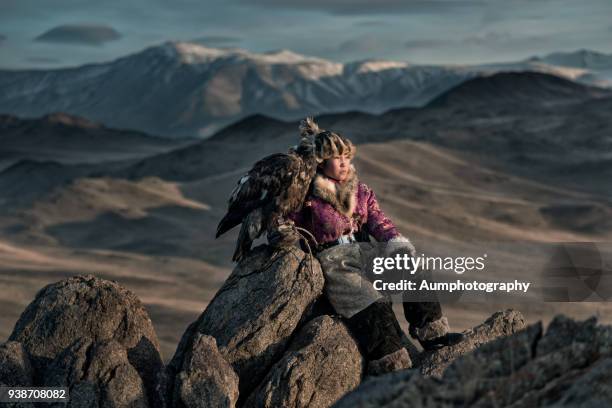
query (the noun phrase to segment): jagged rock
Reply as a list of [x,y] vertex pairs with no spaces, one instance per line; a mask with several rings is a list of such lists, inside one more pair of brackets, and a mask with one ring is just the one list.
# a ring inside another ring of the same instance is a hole
[[231,366],[221,355],[218,350],[215,339],[213,337],[196,333],[192,348],[187,351],[184,358],[182,369],[177,375],[174,383],[175,387],[172,406],[177,408],[214,407],[234,407],[238,398],[238,377],[234,372]]
[[[396,398],[406,392],[408,387],[413,387],[413,377],[419,376],[418,370],[411,369],[392,372],[381,376],[370,376],[363,382],[352,392],[347,394],[332,407],[337,408],[368,408],[381,407],[402,406],[417,407],[419,406],[417,401],[412,402],[413,405],[405,404],[407,405],[392,405]],[[420,377],[428,381],[428,378]]]
[[[26,351],[19,342],[9,341],[0,345],[0,386],[17,387],[25,387],[33,385],[33,371]],[[33,408],[35,404],[27,402],[15,402],[11,403],[0,403],[1,408]]]
[[[134,367],[130,364],[126,350],[122,345],[113,340],[95,343],[90,339],[78,339],[72,346],[67,348],[50,363],[44,373],[44,386],[51,387],[70,387],[70,407],[149,407],[148,401],[145,387],[139,374]],[[65,403],[57,403],[53,406],[64,407]]]
[[567,385],[570,387],[564,392],[563,398],[554,406],[561,407],[574,407],[578,406],[587,407],[607,407],[612,405],[612,385],[610,381],[612,377],[612,358],[605,358],[592,365],[594,366],[583,376]]
[[275,364],[261,383],[248,399],[244,407],[296,407],[329,407],[342,396],[353,389],[360,383],[364,366],[364,362],[357,345],[347,328],[339,319],[328,316],[319,316],[301,329],[280,361]]
[[[546,406],[555,404],[566,397],[565,392],[568,388],[588,374],[599,359],[604,359],[611,356],[610,349],[612,342],[610,326],[597,327],[595,317],[581,322],[577,322],[564,316],[557,316],[550,324],[544,336],[535,336],[529,345],[526,341],[522,347],[513,347],[513,354],[501,349],[493,351],[493,357],[501,361],[505,370],[490,370],[484,374],[493,377],[487,395],[483,396],[478,406],[489,406],[493,403],[503,406],[511,405],[519,407]],[[606,389],[594,390],[590,397],[580,402],[581,406],[602,406],[593,404],[591,398],[595,399],[612,392],[612,385]],[[612,406],[611,398],[603,406]]]
[[[465,339],[456,345],[429,352],[422,352],[415,360],[415,369],[388,374],[378,378],[370,378],[361,385],[356,392],[348,395],[339,402],[338,406],[347,407],[359,406],[364,407],[391,406],[402,406],[393,404],[399,399],[403,401],[408,389],[415,390],[429,390],[435,388],[437,384],[432,377],[439,377],[454,360],[480,346],[497,338],[511,334],[525,327],[525,322],[521,312],[510,310],[496,312],[483,323],[465,332]],[[420,402],[411,402],[412,406],[438,406]]]
[[0,385],[5,386],[20,387],[33,386],[33,372],[27,352],[19,342],[9,341],[0,346]]
[[567,407],[572,406],[595,407],[612,406],[612,384],[609,379],[612,372],[612,326],[597,326],[594,318],[581,322],[577,322],[564,316],[557,316],[550,324],[544,336],[542,332],[542,323],[536,323],[512,335],[489,342],[471,352],[460,357],[450,364],[440,379],[424,375],[416,370],[390,374],[376,379],[376,384],[368,380],[356,390],[339,401],[336,407],[399,407],[403,406],[420,407],[511,407],[515,408],[540,407]]
[[435,351],[424,352],[420,355],[417,363],[422,374],[440,377],[448,365],[458,357],[469,352],[482,345],[502,336],[506,336],[517,332],[525,327],[525,320],[521,313],[515,310],[509,309],[508,310],[496,312],[483,323],[465,332],[465,339],[458,344]]
[[531,358],[536,342],[542,337],[542,323],[536,323],[513,335],[484,345],[472,353],[458,359],[448,367],[443,376],[444,384],[439,387],[438,400],[441,404],[450,404],[450,399],[456,397],[459,392],[464,403],[478,400],[485,397],[485,401],[476,402],[488,406],[486,402],[486,395],[505,382],[499,379],[507,380],[510,375],[528,362]]
[[114,282],[97,278],[91,275],[72,277],[47,286],[38,292],[33,302],[29,304],[18,320],[9,340],[21,342],[29,354],[35,373],[34,384],[40,384],[44,380],[41,376],[54,359],[67,348],[73,346],[78,340],[89,339],[94,343],[103,343],[113,339],[126,349],[129,362],[136,369],[146,386],[149,400],[157,406],[163,405],[159,384],[159,373],[164,370],[159,351],[159,343],[150,319],[141,302],[134,294]]
[[240,262],[197,320],[185,333],[168,368],[169,382],[181,368],[185,353],[192,347],[195,333],[207,334],[215,338],[220,352],[231,365],[240,378],[239,385],[241,395],[247,395],[263,377],[274,362],[280,358],[286,349],[291,336],[301,322],[302,316],[309,312],[317,298],[322,294],[324,279],[319,263],[299,249],[294,247],[275,253],[265,244],[253,249],[247,258]]

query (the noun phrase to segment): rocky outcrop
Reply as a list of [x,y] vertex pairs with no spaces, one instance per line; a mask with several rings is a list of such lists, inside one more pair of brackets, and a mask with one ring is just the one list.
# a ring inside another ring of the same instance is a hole
[[[97,375],[103,376],[117,370],[130,371],[130,366],[144,385],[148,402],[155,406],[164,406],[160,374],[163,370],[158,341],[150,319],[141,302],[134,294],[116,283],[88,275],[73,277],[47,286],[38,292],[33,302],[29,304],[17,322],[9,340],[19,342],[27,352],[33,368],[33,384],[45,384],[48,376],[61,366],[67,386],[86,380],[100,385],[113,379],[93,377]],[[112,361],[107,362],[110,366],[91,367],[81,370],[82,365],[98,364],[95,356],[89,355],[100,350],[112,351]],[[76,360],[65,360],[68,348],[77,352]],[[98,394],[98,400],[104,399]]]
[[184,335],[169,366],[169,377],[174,378],[183,364],[185,354],[193,348],[193,340],[198,332],[215,338],[220,352],[239,377],[240,390],[241,396],[250,392],[265,375],[273,364],[283,355],[293,334],[305,315],[309,313],[318,297],[322,294],[324,279],[318,262],[297,248],[290,248],[275,253],[270,247],[263,245],[256,248],[236,267],[202,314]]
[[419,368],[420,372],[425,375],[440,377],[449,364],[460,356],[465,354],[484,344],[501,337],[510,335],[524,328],[526,324],[524,318],[521,313],[515,310],[509,309],[509,310],[496,312],[482,324],[464,332],[465,337],[464,340],[457,344],[449,347],[445,347],[439,350],[421,353],[415,365]]
[[221,355],[213,337],[196,333],[192,347],[185,353],[181,370],[175,378],[171,406],[181,408],[234,407],[238,399],[238,378],[231,366]]
[[0,345],[0,384],[12,386],[64,386],[70,389],[71,406],[104,407],[330,407],[455,407],[612,406],[612,326],[599,326],[594,318],[580,323],[560,315],[551,322],[544,335],[541,322],[526,327],[522,314],[513,310],[496,312],[483,323],[465,332],[465,339],[458,344],[431,352],[419,352],[415,347],[408,347],[414,364],[413,368],[373,377],[364,377],[365,362],[356,342],[341,317],[336,315],[323,294],[323,276],[318,262],[295,247],[277,252],[263,245],[255,249],[239,264],[199,318],[188,327],[169,366],[163,367],[153,326],[140,301],[130,292],[115,283],[90,276],[76,276],[43,288],[19,319],[8,342]]
[[330,406],[342,396],[353,389],[360,383],[364,367],[364,362],[357,345],[344,323],[340,319],[327,316],[320,316],[311,321],[299,332],[282,358],[271,369],[260,385],[251,395],[245,406],[254,408],[273,407],[301,408],[306,407],[318,408]]
[[[130,364],[126,350],[121,344],[114,340],[94,342],[90,339],[84,338],[77,341],[61,353],[49,364],[44,373],[44,387],[69,387],[70,406],[81,407],[124,407],[145,408],[151,406],[148,401],[145,385],[137,370]],[[65,403],[56,403],[56,407],[63,407]]]
[[402,406],[421,407],[545,407],[550,406],[561,407],[580,406],[597,407],[610,406],[612,402],[612,383],[608,380],[612,374],[612,326],[597,326],[595,318],[577,322],[564,316],[557,316],[550,324],[544,336],[541,322],[531,325],[516,333],[482,345],[470,353],[461,356],[451,363],[439,379],[415,370],[394,373],[366,381],[361,386],[338,402],[334,407],[398,407]]
[[28,354],[20,343],[14,341],[10,341],[0,345],[0,386],[29,386],[33,385],[33,372]]
[[[26,351],[19,342],[10,341],[0,345],[0,386],[13,387],[25,387],[33,385],[33,372],[29,357]],[[35,404],[28,402],[13,402],[9,403],[0,403],[1,408],[33,408]]]

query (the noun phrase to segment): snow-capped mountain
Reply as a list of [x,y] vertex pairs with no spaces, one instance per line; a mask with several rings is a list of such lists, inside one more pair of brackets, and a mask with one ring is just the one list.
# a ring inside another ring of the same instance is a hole
[[583,49],[573,52],[562,52],[552,53],[542,57],[538,57],[536,56],[529,59],[529,61],[536,62],[542,62],[547,64],[567,67],[580,68],[592,70],[612,70],[612,55],[608,55],[603,53],[597,52],[590,50]]
[[26,116],[38,116],[57,111],[83,116],[113,127],[136,129],[169,137],[190,136],[206,137],[221,127],[257,112],[281,119],[295,119],[304,115],[357,110],[376,114],[397,107],[421,106],[447,90],[474,76],[502,71],[532,70],[550,73],[591,84],[608,85],[612,83],[605,75],[599,75],[601,64],[595,64],[591,68],[563,62],[572,58],[564,58],[558,54],[518,62],[469,66],[463,65],[434,66],[395,61],[367,60],[343,64],[282,50],[263,53],[254,53],[241,49],[217,49],[186,42],[168,42],[107,63],[52,70],[0,71],[0,112]]
[[582,49],[574,52],[560,52],[549,54],[543,57],[533,57],[527,60],[531,64],[538,65],[542,64],[548,67],[557,67],[557,69],[568,69],[573,71],[577,80],[595,85],[605,87],[612,87],[612,55],[597,52],[590,50]]

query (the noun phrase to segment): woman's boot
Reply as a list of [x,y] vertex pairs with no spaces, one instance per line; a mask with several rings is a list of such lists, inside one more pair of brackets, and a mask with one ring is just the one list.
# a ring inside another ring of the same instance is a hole
[[408,351],[403,347],[397,328],[399,324],[392,309],[391,304],[383,299],[373,303],[347,320],[349,329],[358,342],[363,353],[368,362],[367,375],[379,375],[393,371],[410,368],[412,364]]
[[448,321],[446,317],[442,315],[441,307],[439,302],[403,302],[403,306],[405,318],[410,324],[409,331],[412,337],[417,339],[421,345],[426,350],[433,350],[441,347],[454,345],[461,341],[465,338],[463,334],[450,332]]

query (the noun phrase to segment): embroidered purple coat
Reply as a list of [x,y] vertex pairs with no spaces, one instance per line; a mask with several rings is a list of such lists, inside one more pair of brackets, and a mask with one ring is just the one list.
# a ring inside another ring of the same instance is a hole
[[364,224],[368,226],[368,231],[378,242],[386,242],[401,235],[391,221],[380,208],[374,193],[366,184],[358,181],[353,167],[350,177],[342,183],[318,173],[314,179],[312,191],[307,197],[301,211],[290,214],[289,218],[293,220],[297,226],[304,228],[311,232],[319,244],[335,240],[342,235],[357,232]]

